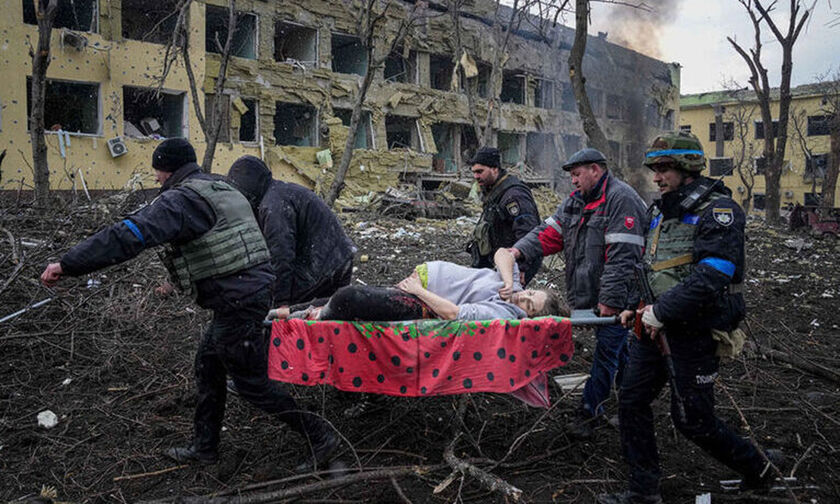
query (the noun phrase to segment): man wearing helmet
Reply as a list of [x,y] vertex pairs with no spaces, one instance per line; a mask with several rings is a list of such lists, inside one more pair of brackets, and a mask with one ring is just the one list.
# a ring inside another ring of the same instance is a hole
[[[646,335],[632,342],[619,394],[619,414],[622,451],[629,466],[629,487],[626,492],[598,496],[600,504],[660,503],[659,482],[661,475],[656,444],[651,404],[661,391],[668,378],[664,360],[654,340],[659,331],[666,331],[674,366],[676,390],[671,391],[671,417],[678,430],[713,457],[743,475],[742,488],[766,488],[776,475],[765,459],[781,462],[781,453],[770,449],[764,456],[748,441],[739,436],[715,416],[713,387],[719,364],[717,337],[735,332],[746,311],[741,287],[744,277],[744,211],[730,198],[731,192],[719,181],[700,176],[706,161],[700,141],[691,133],[673,132],[656,138],[646,153],[644,164],[654,172],[653,179],[662,196],[648,210],[650,222],[644,253],[647,276],[656,302],[639,309]],[[636,313],[627,310],[620,315],[627,323]],[[684,414],[678,409],[680,399],[684,408]]]
[[[616,315],[637,301],[631,279],[634,266],[641,259],[645,228],[645,204],[633,188],[612,176],[607,169],[605,156],[597,149],[587,148],[572,155],[563,167],[570,175],[577,190],[565,199],[555,214],[518,241],[511,250],[518,259],[528,261],[563,251],[565,259],[565,274],[568,303],[574,309],[597,309],[602,316]],[[627,330],[618,324],[596,328],[596,346],[589,378],[584,388],[582,404],[574,420],[566,426],[567,435],[584,440],[592,436],[594,420],[602,418],[604,410],[603,405],[609,397],[616,377],[626,357]]]

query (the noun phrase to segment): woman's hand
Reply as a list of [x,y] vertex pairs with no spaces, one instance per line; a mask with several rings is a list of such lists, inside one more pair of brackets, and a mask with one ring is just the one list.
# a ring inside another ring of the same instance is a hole
[[413,273],[401,281],[397,284],[397,288],[407,293],[417,295],[421,292],[425,290],[423,286],[418,273],[415,270]]

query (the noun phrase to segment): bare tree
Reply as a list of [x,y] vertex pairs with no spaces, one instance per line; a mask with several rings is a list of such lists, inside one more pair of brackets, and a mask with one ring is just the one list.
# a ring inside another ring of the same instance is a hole
[[396,32],[385,46],[384,51],[380,52],[376,50],[376,35],[386,32],[380,28],[386,22],[389,9],[395,8],[393,2],[388,2],[383,8],[379,9],[377,0],[364,0],[359,16],[359,21],[357,34],[367,53],[365,72],[352,110],[348,135],[341,158],[337,167],[335,177],[325,198],[327,205],[332,206],[338,197],[344,185],[344,181],[352,159],[352,153],[356,135],[362,114],[362,108],[369,88],[374,78],[376,69],[380,68],[388,57],[403,41],[406,35],[427,11],[427,3],[422,1],[416,1],[410,10],[400,22]]
[[476,138],[483,138],[483,133],[481,128],[476,110],[476,98],[478,83],[478,75],[472,77],[468,76],[467,71],[461,63],[463,59],[470,57],[463,46],[461,16],[460,12],[465,0],[448,0],[447,4],[447,8],[450,14],[453,27],[454,37],[454,57],[456,61],[455,70],[457,72],[458,80],[463,83],[464,90],[468,101],[468,111],[470,119],[474,132]]
[[820,172],[816,169],[813,150],[809,144],[807,137],[807,127],[808,115],[806,110],[792,107],[790,111],[790,123],[792,127],[793,139],[795,140],[805,156],[805,165],[803,177],[811,182],[811,194],[817,194],[816,187],[819,181],[824,180],[825,174]]
[[733,159],[733,169],[737,174],[744,188],[744,193],[740,203],[745,212],[749,212],[751,207],[755,180],[755,169],[754,165],[755,147],[750,137],[751,125],[756,112],[756,104],[742,98],[743,94],[735,90],[732,94],[738,101],[736,105],[726,106],[726,119],[732,122],[734,128]]
[[[586,81],[583,71],[583,60],[586,49],[590,9],[590,0],[575,0],[575,33],[573,45],[568,58],[570,80],[577,104],[584,131],[588,138],[588,144],[604,153],[610,153],[608,141],[595,116],[585,86]],[[616,175],[623,178],[618,163],[613,162],[609,164]]]
[[30,55],[32,59],[32,71],[30,96],[31,110],[29,120],[30,137],[32,147],[35,195],[37,204],[41,206],[48,206],[50,185],[46,143],[44,135],[45,129],[45,103],[47,82],[46,78],[47,70],[51,60],[50,51],[51,32],[56,15],[58,0],[33,0],[38,26],[38,42],[36,50],[30,46]]
[[224,115],[229,112],[223,109],[226,102],[222,99],[227,76],[227,69],[232,51],[232,42],[237,28],[238,16],[236,9],[236,0],[229,0],[228,9],[227,35],[224,44],[219,40],[217,32],[214,41],[220,54],[220,64],[214,87],[214,97],[212,111],[203,111],[197,83],[190,56],[189,47],[188,13],[193,0],[180,0],[178,7],[178,16],[172,36],[166,47],[163,70],[158,79],[158,93],[162,90],[167,76],[179,56],[183,58],[185,68],[189,82],[190,91],[196,116],[205,138],[205,150],[202,162],[202,168],[206,173],[211,171],[216,148],[224,120]]
[[840,170],[840,70],[837,70],[831,79],[824,83],[821,112],[823,113],[828,124],[830,139],[830,150],[826,172],[822,188],[821,205],[826,208],[835,207],[835,195],[838,177]]
[[754,46],[748,52],[731,37],[727,38],[733,47],[744,60],[750,71],[749,82],[755,92],[765,129],[772,127],[771,100],[771,88],[766,70],[761,59],[762,42],[761,37],[762,25],[767,25],[782,48],[781,81],[779,88],[778,135],[764,134],[764,157],[766,161],[765,177],[766,195],[766,216],[769,223],[780,223],[780,181],[786,148],[789,112],[791,99],[792,50],[810,14],[810,9],[804,7],[799,0],[790,0],[789,22],[786,33],[782,33],[776,23],[770,16],[776,5],[776,0],[765,7],[760,0],[738,0],[746,10],[754,29]]

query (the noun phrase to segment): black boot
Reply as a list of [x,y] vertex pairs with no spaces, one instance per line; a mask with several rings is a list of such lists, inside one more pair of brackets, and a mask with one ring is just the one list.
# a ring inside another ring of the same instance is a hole
[[[768,491],[776,480],[777,472],[769,463],[765,463],[762,472],[757,475],[745,476],[740,485],[740,490],[745,491]],[[765,451],[765,455],[772,464],[781,471],[785,461],[785,457],[782,451],[777,449],[769,449]]]
[[304,436],[308,442],[305,448],[306,454],[303,462],[296,467],[297,472],[304,472],[326,468],[327,463],[335,452],[339,445],[339,439],[328,424],[319,417],[309,416],[305,423],[305,432]]
[[584,409],[579,409],[573,414],[573,418],[565,424],[564,431],[569,438],[575,440],[592,440],[596,423],[600,421],[600,417],[592,417]]
[[663,500],[659,494],[655,494],[645,495],[634,492],[628,490],[623,492],[608,494],[601,494],[597,496],[596,502],[599,504],[662,504]]
[[167,450],[166,455],[173,460],[180,463],[196,463],[206,465],[215,464],[219,459],[217,451],[199,451],[192,445],[185,447],[174,447]]

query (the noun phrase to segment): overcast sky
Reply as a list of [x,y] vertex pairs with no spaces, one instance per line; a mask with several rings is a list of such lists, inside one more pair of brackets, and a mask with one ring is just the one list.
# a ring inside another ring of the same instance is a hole
[[[752,47],[753,33],[752,25],[743,7],[735,0],[646,0],[653,8],[663,3],[676,4],[669,19],[661,19],[658,24],[663,25],[659,43],[660,55],[650,54],[663,60],[681,63],[681,94],[687,94],[721,89],[724,82],[734,79],[743,86],[747,85],[749,71],[744,61],[734,50],[725,37],[731,36],[745,49]],[[840,71],[840,23],[835,22],[840,16],[840,0],[818,0],[809,22],[794,47],[792,85],[811,83],[830,70]],[[593,3],[592,32],[603,31],[619,33],[620,27],[615,24],[624,22],[628,7]],[[770,85],[779,86],[781,53],[780,47],[769,29],[765,25],[762,29],[762,59],[769,73]],[[786,34],[788,0],[778,2],[777,25]],[[608,40],[616,42],[614,37],[608,35]],[[813,0],[804,0],[809,6]],[[836,26],[829,26],[834,19]]]

